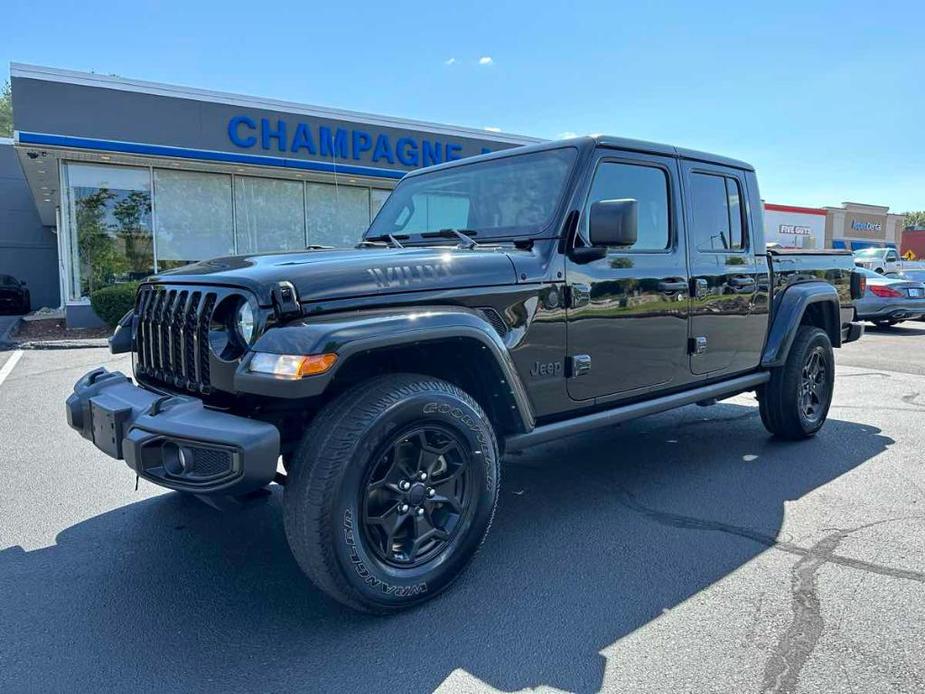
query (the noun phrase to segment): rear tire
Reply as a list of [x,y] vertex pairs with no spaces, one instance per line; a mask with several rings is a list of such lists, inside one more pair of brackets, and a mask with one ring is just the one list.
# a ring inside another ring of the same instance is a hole
[[477,402],[458,387],[427,375],[395,374],[373,378],[340,395],[313,420],[293,457],[284,495],[284,524],[289,545],[299,565],[319,589],[350,608],[373,613],[390,613],[422,603],[447,589],[470,563],[488,532],[497,502],[499,479],[499,452],[492,426]]
[[759,391],[759,408],[762,421],[767,430],[778,437],[789,440],[798,440],[814,436],[825,423],[832,398],[834,383],[834,354],[829,337],[821,328],[803,325],[799,328],[784,366],[771,370],[771,380]]

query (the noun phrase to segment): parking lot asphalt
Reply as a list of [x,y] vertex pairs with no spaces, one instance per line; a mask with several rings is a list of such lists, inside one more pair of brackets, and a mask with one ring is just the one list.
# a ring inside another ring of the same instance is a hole
[[[303,578],[287,548],[281,521],[279,488],[266,503],[236,514],[222,514],[194,500],[136,481],[129,469],[98,452],[65,425],[63,402],[78,376],[98,365],[127,370],[129,361],[100,349],[24,353],[0,387],[0,691],[360,691],[391,692],[556,689],[573,691],[694,692],[908,692],[925,690],[925,324],[908,323],[840,349],[835,400],[826,427],[814,440],[794,444],[775,441],[762,428],[753,396],[741,396],[707,409],[693,406],[607,430],[558,441],[506,459],[499,510],[487,544],[466,576],[446,595],[414,611],[385,619],[358,615],[329,602]],[[3,352],[0,368],[15,353]]]

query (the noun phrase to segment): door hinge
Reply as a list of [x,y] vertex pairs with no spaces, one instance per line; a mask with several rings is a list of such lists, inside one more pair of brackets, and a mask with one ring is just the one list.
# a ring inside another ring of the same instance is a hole
[[697,355],[705,353],[707,350],[707,338],[702,336],[700,337],[693,337],[688,339],[688,352],[692,355]]
[[566,358],[566,377],[571,378],[577,377],[585,374],[589,372],[591,368],[591,356],[586,354],[579,354],[570,356]]
[[575,283],[564,287],[565,307],[570,308],[580,308],[590,302],[591,289],[589,285],[581,283]]

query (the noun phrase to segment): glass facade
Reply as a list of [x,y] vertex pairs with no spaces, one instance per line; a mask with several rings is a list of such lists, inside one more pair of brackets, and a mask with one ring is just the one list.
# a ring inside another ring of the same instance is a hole
[[238,254],[284,250],[295,250],[305,247],[305,212],[303,183],[295,181],[241,176],[236,179],[234,191],[235,209],[235,224]]
[[150,174],[146,168],[104,166],[85,164],[70,164],[67,171],[69,230],[72,253],[70,291],[73,297],[85,296],[98,289],[107,285],[140,279],[155,272],[153,248],[151,190]]
[[102,286],[142,279],[148,275],[200,260],[224,255],[295,250],[311,245],[346,247],[355,245],[391,191],[386,189],[275,178],[117,165],[71,163],[64,164],[68,189],[67,220],[72,251],[70,299],[81,299]]
[[156,212],[154,225],[157,248],[157,266],[159,271],[168,270],[207,258],[235,254],[232,194],[232,179],[231,175],[155,169],[154,182]]

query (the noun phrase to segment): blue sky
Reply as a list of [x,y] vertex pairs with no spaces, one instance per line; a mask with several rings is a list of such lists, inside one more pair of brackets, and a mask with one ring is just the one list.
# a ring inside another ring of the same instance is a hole
[[549,138],[565,133],[604,133],[677,144],[746,159],[758,168],[763,197],[770,202],[815,206],[834,205],[846,200],[888,205],[895,210],[925,209],[925,40],[925,3],[920,1],[764,2],[521,2],[305,2],[164,1],[78,2],[6,0],[0,13],[0,64],[26,62],[477,127],[486,127]]

